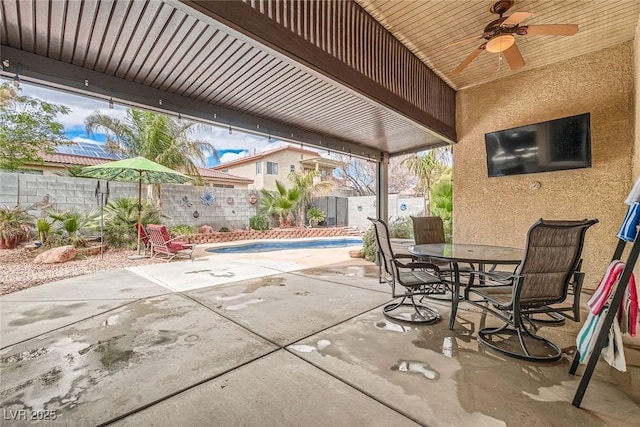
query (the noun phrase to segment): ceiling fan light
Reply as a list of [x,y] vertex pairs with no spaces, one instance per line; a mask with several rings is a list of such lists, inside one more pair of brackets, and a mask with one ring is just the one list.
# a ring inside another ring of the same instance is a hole
[[486,50],[492,53],[496,53],[503,52],[511,47],[515,42],[515,38],[510,34],[503,34],[492,39],[488,41],[485,47]]

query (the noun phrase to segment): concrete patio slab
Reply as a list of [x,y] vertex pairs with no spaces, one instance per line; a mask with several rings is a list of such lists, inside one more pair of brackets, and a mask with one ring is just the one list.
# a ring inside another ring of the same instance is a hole
[[[168,263],[133,267],[127,269],[167,289],[175,292],[192,290],[277,274],[337,263],[348,260],[348,248],[336,248],[293,250],[281,250],[268,252],[221,254],[212,254],[204,252],[204,248],[198,246],[198,252],[206,255],[194,259],[194,261],[176,261]],[[206,246],[234,246],[227,243]]]
[[[431,426],[461,425],[630,425],[640,420],[640,408],[637,404],[639,391],[629,384],[622,391],[618,378],[629,378],[629,374],[613,373],[607,365],[599,366],[583,403],[584,409],[575,408],[570,403],[580,378],[568,374],[569,362],[568,357],[556,363],[546,364],[525,362],[499,356],[480,348],[466,321],[479,325],[481,321],[480,316],[472,311],[465,312],[461,323],[452,331],[446,327],[446,320],[430,326],[412,326],[397,324],[383,318],[379,312],[373,311],[317,334],[288,347],[297,354],[327,372],[361,390],[365,390],[377,399],[423,424]],[[568,348],[575,335],[565,334],[564,340],[557,343],[562,347]],[[630,350],[633,359],[638,360],[638,350]],[[640,373],[636,364],[632,378]]]
[[197,426],[215,425],[220,426],[363,426],[418,426],[414,422],[283,350],[281,350],[233,371],[126,418],[115,424],[119,426],[150,426],[154,425]]
[[285,261],[273,262],[250,262],[241,260],[225,259],[217,259],[217,257],[198,258],[194,262],[186,261],[174,262],[148,266],[130,267],[129,270],[155,283],[164,287],[169,291],[178,292],[208,287],[277,274],[283,272],[298,270],[300,266],[294,263]]
[[386,283],[378,283],[379,268],[374,263],[358,258],[334,264],[309,268],[302,270],[296,271],[295,274],[320,280],[344,284],[382,292],[391,293],[391,287]]
[[43,302],[23,301],[0,301],[0,309],[2,313],[0,317],[0,326],[2,333],[0,337],[0,349],[8,346],[92,317],[104,313],[132,302],[132,300],[87,300],[85,301],[47,301]]
[[168,293],[167,289],[126,270],[113,270],[109,272],[103,272],[61,280],[0,297],[0,325],[2,333],[0,337],[0,348],[7,346],[74,323],[108,311],[145,297],[155,296]]
[[119,269],[100,272],[71,278],[49,283],[6,295],[0,298],[1,302],[18,301],[22,302],[29,301],[72,301],[105,300],[113,299],[118,300],[127,299],[132,300],[169,293],[166,288],[160,286],[152,281],[147,280],[136,274],[126,269]]
[[294,274],[287,273],[243,282],[188,292],[189,296],[260,335],[279,345],[287,345],[313,333],[343,321],[388,302],[391,298],[388,294],[311,278]]
[[[131,303],[109,313],[91,318],[67,327],[4,349],[0,351],[1,405],[4,413],[9,414],[24,409],[56,411],[57,420],[47,421],[48,425],[95,425],[107,421],[184,389],[195,385],[268,353],[277,348],[193,301],[181,295],[165,295]],[[13,420],[11,425],[28,425],[27,421]]]

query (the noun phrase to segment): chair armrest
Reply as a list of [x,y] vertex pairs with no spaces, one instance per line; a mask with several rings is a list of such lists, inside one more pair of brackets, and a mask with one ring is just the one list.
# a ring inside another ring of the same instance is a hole
[[438,273],[440,272],[440,268],[436,265],[431,263],[419,261],[415,261],[406,263],[402,263],[396,259],[394,261],[399,268],[414,269],[426,269],[433,270]]

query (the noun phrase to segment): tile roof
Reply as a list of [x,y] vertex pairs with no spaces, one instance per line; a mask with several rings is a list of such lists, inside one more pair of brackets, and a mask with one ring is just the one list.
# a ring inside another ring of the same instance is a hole
[[50,163],[57,163],[69,165],[73,165],[88,166],[101,164],[109,162],[114,161],[114,159],[109,159],[66,154],[54,153],[56,154],[45,154],[42,156],[45,162]]
[[223,180],[234,181],[239,181],[243,182],[252,183],[253,181],[252,179],[244,177],[234,175],[215,170],[206,168],[202,168],[198,167],[197,169],[201,177],[208,178],[214,178]]

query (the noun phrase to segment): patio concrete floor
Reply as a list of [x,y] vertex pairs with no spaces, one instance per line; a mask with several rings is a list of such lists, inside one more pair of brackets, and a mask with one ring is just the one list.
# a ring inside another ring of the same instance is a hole
[[384,319],[381,307],[391,299],[387,287],[377,282],[377,267],[364,261],[327,257],[332,264],[287,259],[280,251],[254,258],[211,256],[193,262],[185,261],[95,274],[52,283],[2,297],[0,358],[2,425],[29,425],[32,416],[57,415],[45,425],[218,426],[304,426],[517,425],[640,425],[640,350],[626,348],[628,371],[622,374],[600,361],[580,409],[570,404],[580,378],[567,374],[578,324],[542,328],[541,333],[565,349],[565,357],[557,363],[535,364],[499,356],[478,346],[475,333],[483,322],[493,322],[462,302],[455,330],[447,329],[448,303],[433,302],[443,317],[439,323],[425,326],[401,325]]

